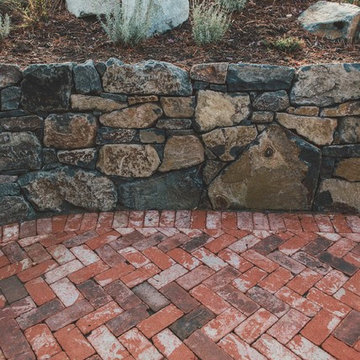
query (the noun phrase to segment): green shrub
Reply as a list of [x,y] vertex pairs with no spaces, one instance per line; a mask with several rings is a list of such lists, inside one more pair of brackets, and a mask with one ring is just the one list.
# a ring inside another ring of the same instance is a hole
[[270,43],[271,46],[280,51],[291,53],[295,52],[299,50],[304,46],[304,41],[296,37],[284,37],[276,40]]
[[154,5],[153,0],[150,0],[146,6],[143,0],[135,0],[135,7],[133,12],[129,14],[127,9],[121,2],[116,6],[112,13],[105,15],[105,21],[100,20],[103,28],[111,41],[116,44],[121,43],[128,45],[135,45],[144,40],[147,36],[151,26],[151,18],[153,14]]
[[33,25],[39,22],[46,21],[48,20],[50,8],[50,1],[48,0],[29,0],[27,1],[27,5],[25,8],[22,12],[23,17],[27,25]]
[[229,15],[220,6],[204,2],[202,3],[195,2],[193,7],[192,14],[192,31],[194,40],[196,44],[201,45],[218,42],[223,39],[224,36],[230,26],[231,20]]
[[217,4],[218,4],[228,11],[230,12],[239,11],[243,10],[246,5],[247,1],[248,0],[215,0]]
[[0,13],[0,41],[1,41],[6,38],[10,34],[11,24],[11,20],[9,15],[7,14],[6,13],[3,17]]

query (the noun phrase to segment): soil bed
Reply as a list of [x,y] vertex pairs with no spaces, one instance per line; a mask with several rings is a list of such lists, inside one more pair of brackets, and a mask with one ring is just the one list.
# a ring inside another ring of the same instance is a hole
[[[314,63],[349,62],[360,62],[360,44],[348,44],[343,41],[332,41],[316,37],[304,31],[296,22],[298,15],[310,5],[317,1],[303,0],[258,0],[250,1],[244,11],[233,15],[233,23],[229,32],[221,43],[204,47],[197,46],[192,39],[190,21],[170,32],[147,40],[135,48],[127,48],[120,46],[115,46],[108,40],[97,19],[78,19],[73,16],[63,9],[52,15],[47,23],[39,25],[34,29],[24,29],[20,28],[13,30],[9,38],[0,45],[0,63],[17,63],[22,66],[35,63],[48,63],[72,61],[79,62],[89,59],[100,61],[113,57],[117,57],[128,63],[132,63],[147,59],[153,59],[171,62],[180,66],[187,68],[196,63],[219,61],[282,64],[295,66]],[[303,49],[291,54],[285,53],[268,46],[266,42],[271,42],[283,36],[296,36],[304,41]]]

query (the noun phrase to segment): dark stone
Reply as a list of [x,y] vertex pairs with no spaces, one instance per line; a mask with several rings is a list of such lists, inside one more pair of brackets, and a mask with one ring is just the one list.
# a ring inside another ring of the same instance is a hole
[[197,207],[200,199],[202,187],[202,182],[198,168],[193,168],[189,170],[172,172],[145,180],[136,181],[120,184],[119,189],[119,200],[120,204],[132,209],[156,209],[158,210],[171,208],[172,209],[193,209]]
[[77,166],[89,169],[95,169],[96,161],[96,157],[97,153],[95,148],[86,148],[88,149],[68,150],[58,151],[57,155],[58,161],[65,164]]
[[214,84],[210,84],[210,90],[222,92],[227,92],[227,87],[226,85]]
[[28,116],[0,118],[0,130],[5,131],[17,132],[28,131],[35,131],[40,130],[43,126],[44,122],[42,118],[35,115],[28,115]]
[[77,93],[84,94],[96,94],[101,93],[102,89],[101,81],[100,76],[96,69],[93,60],[89,60],[84,63],[75,65],[73,69],[75,88]]
[[320,173],[321,178],[328,178],[332,177],[334,171],[335,163],[335,158],[327,157],[323,157],[322,159]]
[[23,110],[10,110],[12,111],[8,111],[0,112],[0,119],[4,118],[19,117],[29,115],[29,113]]
[[102,93],[99,95],[103,98],[108,99],[121,103],[127,102],[128,98],[128,96],[123,94],[116,94],[106,93]]
[[22,221],[30,218],[34,216],[34,211],[22,196],[0,196],[0,225],[8,224],[10,223]]
[[57,154],[55,149],[47,148],[43,148],[43,161],[44,165],[46,165],[53,164],[58,162]]
[[16,181],[17,181],[17,176],[14,176],[0,175],[0,197],[3,196],[11,196],[20,195],[20,190],[19,186]]
[[199,81],[195,81],[194,80],[193,85],[194,90],[204,90],[208,88],[209,87],[209,83],[207,82]]
[[181,318],[171,325],[170,328],[181,340],[188,338],[193,332],[202,327],[216,316],[207,308],[203,306],[201,306],[196,309]]
[[269,65],[249,64],[230,64],[228,70],[227,82],[229,91],[248,91],[255,90],[264,91],[285,90],[290,89],[295,73],[295,69],[289,67]]
[[101,127],[98,131],[97,135],[96,144],[100,145],[107,144],[114,144],[129,143],[133,141],[137,133],[137,131],[133,129],[117,129],[105,127]]
[[339,119],[339,124],[337,132],[335,136],[334,144],[356,144],[360,142],[360,116],[349,116]]
[[352,276],[358,269],[356,266],[346,261],[342,258],[337,257],[327,252],[324,252],[318,256],[319,260],[344,273],[350,276]]
[[253,103],[253,107],[257,110],[272,111],[280,111],[284,110],[290,106],[289,97],[285,90],[281,90],[274,92],[266,92],[260,95],[255,99]]
[[20,102],[21,98],[21,90],[19,87],[11,86],[13,87],[8,87],[2,90],[1,93],[1,110],[4,111],[13,110],[17,110],[19,107]]
[[31,65],[23,72],[24,78],[21,84],[22,96],[22,107],[27,110],[38,111],[50,111],[67,110],[70,105],[70,99],[72,84],[72,65],[68,64],[44,64],[40,65]]
[[4,88],[10,86],[18,84],[21,80],[22,79],[22,75],[21,71],[19,67],[15,65],[0,64],[0,88]]
[[360,157],[360,144],[355,144],[351,145],[341,145],[327,146],[323,147],[322,152],[323,156],[341,158],[356,157]]
[[40,169],[41,165],[41,145],[35,135],[25,132],[15,133],[5,132],[0,134],[0,171],[23,171]]

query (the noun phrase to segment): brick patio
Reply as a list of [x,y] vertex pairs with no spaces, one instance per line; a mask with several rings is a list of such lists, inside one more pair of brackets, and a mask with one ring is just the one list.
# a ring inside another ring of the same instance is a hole
[[279,214],[185,211],[141,212],[126,212],[72,215],[3,226],[1,230],[0,273],[0,359],[106,360],[125,359],[151,360],[155,359],[250,360],[289,360],[296,359],[323,360],[327,359],[360,360],[360,217],[339,215]]

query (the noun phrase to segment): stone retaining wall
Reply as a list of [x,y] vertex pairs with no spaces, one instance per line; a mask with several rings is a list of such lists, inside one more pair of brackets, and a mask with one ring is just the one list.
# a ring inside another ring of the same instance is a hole
[[278,66],[222,63],[196,65],[188,72],[168,63],[149,61],[133,65],[124,64],[115,58],[105,63],[31,65],[23,71],[12,65],[0,65],[0,223],[8,223],[45,215],[84,211],[108,211],[116,209],[192,209],[196,208],[322,211],[340,211],[356,212],[360,211],[360,64],[313,65],[296,69]]

